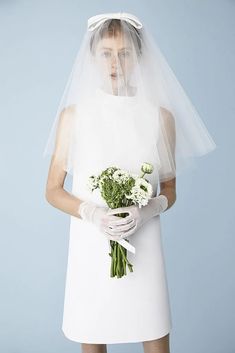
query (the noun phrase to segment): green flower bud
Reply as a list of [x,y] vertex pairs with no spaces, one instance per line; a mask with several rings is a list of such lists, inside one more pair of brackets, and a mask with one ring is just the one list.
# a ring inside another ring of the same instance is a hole
[[142,172],[147,174],[151,174],[152,173],[154,168],[152,164],[146,162],[142,164],[141,169]]

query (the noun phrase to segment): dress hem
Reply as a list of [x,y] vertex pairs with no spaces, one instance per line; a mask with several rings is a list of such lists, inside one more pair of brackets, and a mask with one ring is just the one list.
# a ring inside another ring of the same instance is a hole
[[66,332],[62,326],[62,331],[65,337],[70,340],[78,343],[95,344],[117,344],[136,343],[141,343],[147,341],[155,340],[163,337],[169,333],[171,332],[172,326],[169,326],[166,331],[164,331],[159,335],[156,338],[156,335],[149,337],[144,337],[141,339],[132,339],[124,340],[118,341],[120,340],[108,341],[93,341],[85,339],[86,340],[75,338],[66,333]]

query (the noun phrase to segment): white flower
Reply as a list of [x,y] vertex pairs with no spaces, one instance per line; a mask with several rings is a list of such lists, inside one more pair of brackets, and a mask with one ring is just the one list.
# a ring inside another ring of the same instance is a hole
[[137,178],[135,182],[135,186],[138,187],[146,192],[147,196],[151,197],[152,193],[152,185],[147,181],[143,178],[139,178],[141,177]]
[[111,178],[109,177],[111,176],[102,175],[104,176],[100,176],[98,183],[98,186],[101,191],[104,183],[105,183],[105,179]]
[[116,170],[113,174],[113,179],[119,183],[123,183],[127,181],[130,177],[130,174],[126,171],[122,169],[120,169]]
[[106,174],[110,175],[111,177],[115,169],[117,169],[117,167],[116,166],[112,166],[106,169]]
[[127,198],[132,200],[136,205],[136,202],[139,206],[139,207],[147,205],[149,199],[152,195],[153,191],[152,186],[149,182],[144,179],[139,177],[135,179],[135,185],[132,187],[130,195],[126,195]]
[[135,180],[139,178],[139,175],[137,174],[133,174],[135,173],[131,174],[131,176],[134,178],[132,179],[136,179]]
[[96,187],[97,189],[99,178],[93,175],[89,177],[88,180],[88,181],[86,185],[90,191],[91,193]]

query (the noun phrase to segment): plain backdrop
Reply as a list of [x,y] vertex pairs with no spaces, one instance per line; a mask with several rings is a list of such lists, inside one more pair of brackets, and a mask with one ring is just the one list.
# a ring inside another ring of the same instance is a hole
[[[0,78],[0,83],[1,185],[0,288],[0,351],[6,353],[71,353],[80,352],[80,344],[67,339],[61,330],[68,249],[70,216],[46,203],[45,190],[49,161],[41,156],[66,82],[86,27],[88,17],[105,12],[131,12],[147,23],[158,44],[185,90],[197,109],[217,145],[217,150],[197,161],[197,169],[186,173],[177,180],[177,200],[173,207],[161,217],[163,240],[173,321],[173,328],[170,335],[171,353],[235,353],[235,317],[234,300],[235,296],[234,271],[235,246],[234,233],[234,188],[235,74],[235,0],[177,0],[120,1],[30,0],[0,0]],[[141,343],[108,345],[109,352],[142,352]],[[66,181],[66,189],[71,190],[71,176]]]

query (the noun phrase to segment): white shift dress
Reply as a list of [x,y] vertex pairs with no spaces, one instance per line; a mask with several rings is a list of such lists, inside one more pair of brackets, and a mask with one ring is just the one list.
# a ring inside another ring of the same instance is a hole
[[[71,215],[67,271],[66,279],[62,331],[68,339],[82,343],[104,344],[127,343],[141,342],[160,338],[170,332],[172,324],[168,289],[163,249],[162,245],[160,216],[153,217],[127,239],[135,248],[136,254],[127,250],[127,256],[133,267],[133,273],[127,268],[127,275],[120,278],[110,276],[111,257],[109,256],[110,248],[109,241],[101,231],[94,225]],[[154,191],[153,196],[157,196],[158,182],[158,157],[156,151],[158,116],[152,106],[148,103],[140,105],[136,96],[115,96],[98,89],[96,93],[96,99],[83,112],[80,107],[77,133],[79,160],[73,174],[72,193],[82,200],[91,200],[101,206],[107,206],[97,189],[91,193],[87,187],[87,181],[89,176],[98,174],[106,168],[114,165],[140,175],[140,169],[143,162],[153,163],[154,169],[153,173],[144,175],[151,182]],[[141,118],[136,118],[141,113]]]

